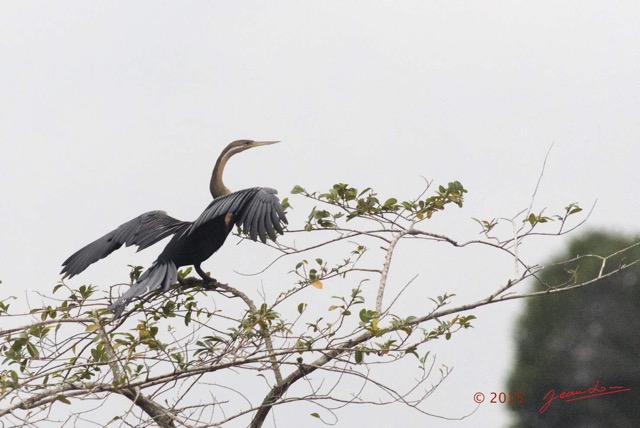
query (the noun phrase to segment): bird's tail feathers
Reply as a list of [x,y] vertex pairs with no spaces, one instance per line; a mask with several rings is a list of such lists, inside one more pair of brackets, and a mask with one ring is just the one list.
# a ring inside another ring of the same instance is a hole
[[141,296],[160,289],[164,292],[174,283],[177,281],[177,268],[172,261],[162,261],[156,260],[151,267],[143,273],[134,285],[133,285],[110,306],[109,310],[114,312],[114,319],[119,318],[130,301],[139,296]]

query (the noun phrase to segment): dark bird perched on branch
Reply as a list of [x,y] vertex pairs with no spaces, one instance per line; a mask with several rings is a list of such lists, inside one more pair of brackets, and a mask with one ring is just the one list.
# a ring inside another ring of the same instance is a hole
[[223,170],[228,160],[234,155],[251,148],[277,143],[277,141],[265,141],[239,140],[231,143],[223,150],[214,167],[210,183],[210,190],[214,199],[194,222],[181,221],[169,216],[163,211],[149,211],[127,222],[71,255],[63,264],[62,274],[70,278],[80,273],[93,263],[107,256],[124,245],[136,245],[140,251],[171,235],[173,237],[151,267],[142,274],[135,284],[114,302],[109,309],[115,312],[115,318],[120,317],[126,305],[134,298],[159,289],[166,291],[177,279],[177,268],[192,264],[205,282],[214,281],[201,269],[201,264],[220,248],[235,225],[239,227],[255,241],[259,237],[264,244],[268,235],[274,241],[277,233],[283,234],[282,224],[288,224],[275,189],[258,187],[232,192],[223,184]]

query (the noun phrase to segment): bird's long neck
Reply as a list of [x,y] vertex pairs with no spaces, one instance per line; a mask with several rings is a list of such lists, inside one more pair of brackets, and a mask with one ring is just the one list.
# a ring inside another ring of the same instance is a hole
[[210,190],[211,194],[214,199],[231,193],[230,189],[225,186],[223,182],[223,172],[226,164],[229,159],[233,154],[233,152],[224,152],[218,159],[213,170],[210,183]]

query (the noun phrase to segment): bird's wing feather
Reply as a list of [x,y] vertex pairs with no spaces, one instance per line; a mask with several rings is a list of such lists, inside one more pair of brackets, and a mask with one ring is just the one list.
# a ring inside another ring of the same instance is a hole
[[114,319],[119,318],[123,312],[127,304],[136,297],[141,296],[159,289],[163,292],[167,291],[171,285],[177,281],[177,269],[175,265],[172,261],[161,262],[157,260],[150,268],[143,273],[135,284],[134,284],[109,307],[109,310],[115,312]]
[[261,202],[257,211],[258,215],[257,221],[258,231],[258,236],[262,242],[266,242],[266,236],[265,217],[267,213],[267,207],[265,203]]
[[275,240],[276,236],[274,230],[281,234],[284,232],[281,224],[287,224],[287,219],[278,199],[276,190],[268,188],[251,188],[242,190],[217,198],[206,208],[187,233],[192,233],[203,224],[221,216],[225,216],[229,213],[233,214],[234,223],[243,229],[243,233],[247,234],[255,241],[259,237],[262,242],[266,242],[267,236]]
[[70,278],[80,273],[93,263],[107,256],[124,245],[128,246],[137,245],[139,251],[148,247],[168,236],[186,230],[192,223],[178,220],[169,216],[163,211],[149,211],[127,222],[77,251],[64,262],[61,274],[64,274]]

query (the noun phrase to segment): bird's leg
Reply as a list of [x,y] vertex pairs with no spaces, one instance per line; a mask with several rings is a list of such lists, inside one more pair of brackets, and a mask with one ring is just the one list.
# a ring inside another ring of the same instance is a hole
[[203,271],[199,263],[194,265],[196,272],[200,275],[203,280],[204,286],[204,288],[215,289],[217,286],[218,282],[216,279],[212,278]]

